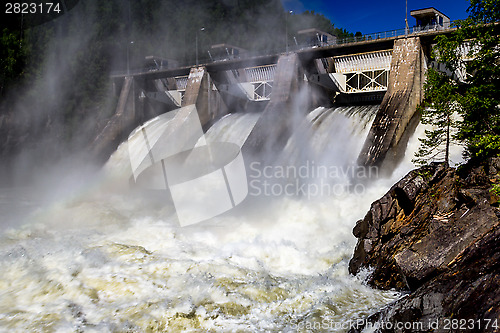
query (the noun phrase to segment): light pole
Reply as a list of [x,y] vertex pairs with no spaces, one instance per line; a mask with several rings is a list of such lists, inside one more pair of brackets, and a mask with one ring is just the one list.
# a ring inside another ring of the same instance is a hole
[[130,0],[127,1],[128,7],[127,27],[127,43],[126,50],[127,60],[126,58],[127,64],[127,76],[131,75],[130,74],[129,61],[129,48],[130,44],[133,44],[133,41],[130,41],[130,33],[131,15],[131,11]]
[[288,18],[289,14],[293,14],[293,11],[291,10],[287,13],[286,14],[286,20],[285,24],[286,28],[286,53],[288,53]]
[[130,73],[129,60],[129,48],[130,44],[132,44],[135,42],[133,41],[129,41],[131,42],[127,43],[127,74],[129,77]]
[[405,19],[405,35],[407,36],[409,32],[408,19],[408,1],[406,0],[406,4]]
[[[198,29],[196,32],[196,43],[195,41],[196,45],[196,66],[200,65],[199,64],[198,55]],[[201,31],[205,31],[205,28],[203,27],[199,30]]]

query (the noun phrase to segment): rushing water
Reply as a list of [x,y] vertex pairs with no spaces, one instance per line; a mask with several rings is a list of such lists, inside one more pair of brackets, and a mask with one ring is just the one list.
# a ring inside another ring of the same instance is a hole
[[[201,224],[183,228],[178,226],[173,206],[160,194],[129,191],[130,164],[125,143],[116,151],[98,178],[70,195],[48,202],[2,190],[0,204],[3,231],[0,248],[0,331],[74,332],[148,332],[211,331],[252,332],[347,331],[349,321],[364,317],[399,297],[398,292],[373,290],[363,283],[366,272],[356,277],[349,275],[347,267],[356,242],[351,230],[357,220],[362,218],[373,201],[385,193],[391,185],[413,166],[408,162],[419,141],[412,139],[405,159],[390,179],[378,179],[359,193],[345,193],[341,196],[270,196],[260,200],[248,200],[234,210]],[[363,144],[374,109],[321,109],[310,112],[308,118],[313,130],[302,135],[312,136],[313,146],[297,148],[300,137],[292,138],[283,154],[301,163],[293,149],[311,149],[318,162],[347,165]],[[206,135],[234,142],[249,134],[243,130],[257,119],[255,115],[227,116]],[[13,226],[14,217],[28,206],[31,212],[25,214],[23,226]]]
[[205,136],[207,142],[233,142],[241,147],[249,135],[252,129],[260,117],[260,113],[235,113],[233,114],[229,114],[218,121],[208,130]]

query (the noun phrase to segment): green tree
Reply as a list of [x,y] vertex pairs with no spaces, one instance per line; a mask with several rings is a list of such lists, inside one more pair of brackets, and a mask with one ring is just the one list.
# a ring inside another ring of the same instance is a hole
[[[500,8],[500,0],[471,0],[471,4],[468,9],[469,17],[465,20],[456,23],[458,27],[456,31],[449,35],[438,36],[436,48],[437,61],[446,65],[448,76],[430,70],[425,90],[424,105],[434,105],[434,109],[427,109],[423,115],[423,120],[437,127],[437,131],[429,133],[423,141],[421,153],[431,149],[433,145],[438,143],[437,137],[446,136],[446,127],[456,125],[457,129],[456,139],[465,145],[465,157],[469,159],[482,159],[500,154],[500,38],[499,34]],[[454,111],[458,111],[462,118],[456,123],[444,121],[442,117],[450,114]],[[420,160],[425,156],[421,155],[416,157]]]
[[429,159],[434,160],[443,160],[447,165],[449,162],[449,154],[451,142],[457,141],[453,133],[457,126],[456,116],[459,109],[458,97],[457,90],[458,86],[454,80],[449,76],[432,68],[427,71],[427,79],[424,88],[424,92],[425,100],[419,107],[421,114],[421,123],[431,125],[431,129],[425,129],[425,138],[419,138],[421,145],[415,156],[414,162],[420,165],[426,164]]
[[22,41],[18,32],[9,30],[10,29],[4,28],[0,37],[0,96],[2,96],[6,87],[10,85],[14,81],[18,79],[22,76],[23,70],[25,63],[25,51],[22,45]]
[[500,154],[500,45],[499,25],[500,17],[500,0],[472,0],[469,10],[470,17],[462,23],[462,28],[457,30],[457,41],[461,43],[469,43],[469,51],[467,57],[472,59],[464,64],[466,72],[471,74],[464,83],[462,89],[460,103],[463,110],[463,118],[459,131],[459,138],[465,142],[467,147],[467,157],[480,159]]

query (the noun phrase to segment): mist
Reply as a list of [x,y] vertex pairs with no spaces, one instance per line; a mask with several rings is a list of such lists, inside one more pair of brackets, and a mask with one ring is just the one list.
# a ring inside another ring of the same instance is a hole
[[[74,164],[89,163],[85,150],[105,125],[114,112],[116,98],[112,93],[110,74],[143,68],[145,56],[152,55],[175,60],[182,65],[195,63],[195,42],[197,33],[201,62],[209,61],[207,50],[213,43],[229,43],[260,52],[268,53],[273,51],[278,40],[284,45],[284,15],[276,15],[284,12],[279,1],[261,1],[257,4],[244,1],[219,1],[215,2],[187,1],[179,3],[175,1],[109,1],[103,2],[90,0],[79,2],[67,13],[49,22],[30,27],[24,31],[24,44],[29,45],[25,66],[20,83],[8,90],[2,98],[0,109],[2,183],[10,186],[29,183],[62,160],[80,160]],[[224,17],[223,22],[214,18]]]
[[[239,0],[204,1],[192,0],[183,2],[154,0],[146,1],[108,1],[86,0],[73,3],[67,13],[41,24],[12,26],[12,32],[19,28],[20,46],[24,46],[23,69],[16,83],[3,90],[0,103],[0,188],[19,189],[15,193],[34,204],[27,208],[9,201],[3,206],[4,224],[15,225],[25,218],[29,212],[57,201],[81,194],[102,180],[101,167],[107,160],[92,155],[89,148],[114,114],[117,102],[110,75],[144,70],[146,56],[152,55],[173,60],[181,66],[195,64],[195,47],[199,48],[199,63],[211,62],[208,51],[213,44],[226,43],[245,48],[252,54],[275,54],[283,51],[287,44],[285,33],[288,27],[288,45],[293,46],[293,37],[297,30],[314,26],[316,15],[287,14],[278,0],[243,1]],[[294,104],[294,122],[299,122],[304,113],[303,105]],[[124,140],[129,133],[123,133]]]

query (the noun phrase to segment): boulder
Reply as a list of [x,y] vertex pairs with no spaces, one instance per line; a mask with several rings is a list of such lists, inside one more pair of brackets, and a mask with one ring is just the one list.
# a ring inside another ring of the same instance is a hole
[[[487,319],[498,319],[497,328],[500,324],[500,297],[498,293],[500,281],[499,262],[500,209],[493,186],[500,182],[500,158],[494,158],[481,165],[467,165],[459,169],[449,168],[444,164],[435,164],[412,171],[396,184],[381,198],[373,203],[365,217],[357,223],[352,233],[359,239],[353,256],[349,264],[350,273],[356,274],[362,269],[368,269],[372,272],[367,281],[371,286],[385,290],[392,289],[409,292],[407,296],[370,317],[368,323],[407,321],[419,322],[426,328],[421,331],[432,331],[431,323],[443,328],[449,318],[477,320],[475,330],[482,324],[486,324]],[[497,331],[491,325],[489,331]]]

